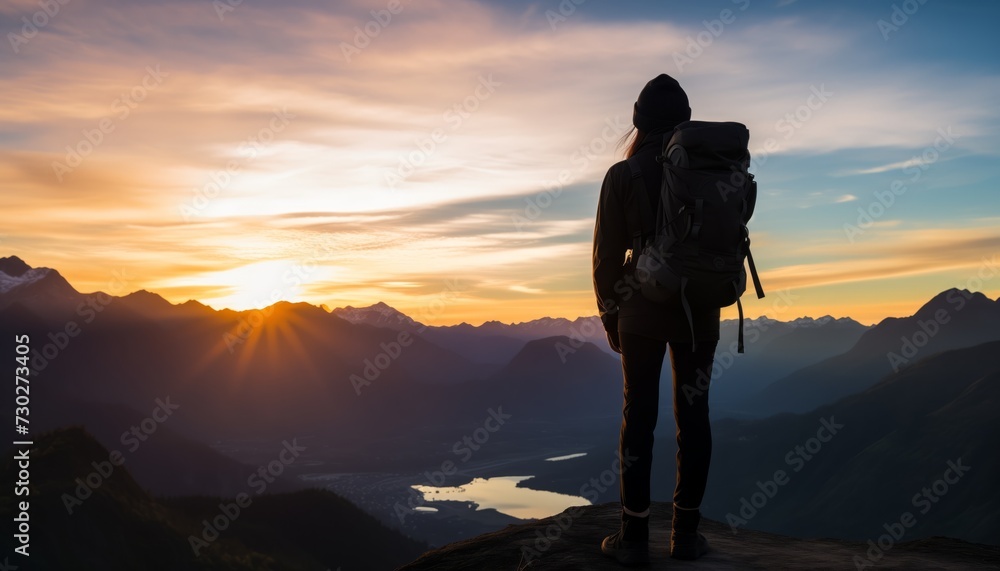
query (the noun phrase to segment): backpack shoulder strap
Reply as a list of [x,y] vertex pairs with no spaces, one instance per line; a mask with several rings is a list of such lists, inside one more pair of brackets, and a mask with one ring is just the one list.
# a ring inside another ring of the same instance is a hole
[[652,236],[652,230],[650,222],[651,213],[651,206],[638,160],[634,156],[627,159],[631,174],[631,186],[625,207],[628,224],[632,233],[632,250],[635,259],[642,250],[644,237]]

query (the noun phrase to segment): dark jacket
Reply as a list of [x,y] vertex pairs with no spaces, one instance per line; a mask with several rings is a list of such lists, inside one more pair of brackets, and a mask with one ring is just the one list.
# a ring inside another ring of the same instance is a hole
[[[673,304],[661,304],[647,300],[638,289],[632,276],[626,275],[623,266],[626,250],[632,247],[631,233],[627,223],[625,209],[631,189],[631,172],[626,161],[619,161],[608,170],[601,189],[594,234],[593,251],[593,279],[600,315],[606,329],[643,335],[667,341],[684,342],[692,341],[689,325],[680,302]],[[651,132],[646,136],[636,153],[653,213],[659,206],[662,166],[654,159],[661,149],[663,132]],[[695,341],[719,340],[720,309],[695,310],[693,316]],[[654,215],[648,214],[650,221]]]

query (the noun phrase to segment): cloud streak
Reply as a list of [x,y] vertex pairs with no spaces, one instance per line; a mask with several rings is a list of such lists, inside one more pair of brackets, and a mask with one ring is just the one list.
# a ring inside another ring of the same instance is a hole
[[[128,265],[150,290],[160,288],[175,302],[191,296],[217,305],[240,304],[240,267],[267,273],[268,262],[318,258],[326,269],[289,296],[330,305],[362,304],[384,299],[406,309],[432,293],[443,276],[462,277],[470,287],[447,319],[462,315],[532,318],[553,310],[572,316],[594,312],[589,283],[589,243],[600,180],[616,158],[613,140],[628,124],[635,93],[648,78],[664,70],[678,77],[690,94],[697,119],[743,119],[751,129],[763,192],[754,231],[788,242],[787,212],[798,211],[815,231],[800,242],[815,243],[824,228],[839,227],[846,204],[868,196],[871,178],[911,165],[905,158],[931,143],[936,129],[950,125],[963,135],[954,157],[995,154],[998,77],[965,69],[948,73],[963,89],[941,89],[941,68],[913,64],[858,66],[869,31],[806,18],[788,1],[777,16],[738,19],[681,73],[671,68],[672,58],[700,28],[666,20],[594,20],[582,14],[552,31],[540,10],[511,12],[503,6],[469,1],[410,2],[349,61],[342,49],[371,18],[371,3],[290,2],[279,7],[244,3],[220,20],[209,3],[136,4],[120,1],[81,6],[70,4],[18,54],[0,59],[0,221],[12,252],[58,268],[84,288],[98,288],[105,266]],[[981,246],[948,238],[940,256],[866,245],[864,263],[847,262],[836,248],[818,247],[815,263],[792,263],[783,254],[762,262],[775,286],[803,288],[917,272],[925,263],[949,267]],[[125,116],[84,161],[60,182],[51,169],[141,81],[146,67],[158,65],[169,75]],[[849,173],[858,186],[783,186],[798,162],[826,155],[825,173]],[[0,8],[2,29],[12,29],[36,5],[19,1]],[[553,185],[560,193],[520,228],[512,222]],[[847,149],[874,157],[868,167],[835,155]],[[293,116],[284,128],[266,135],[277,109]],[[413,171],[393,185],[390,175],[409,163]],[[817,90],[831,92],[822,106],[810,105]],[[758,150],[769,139],[776,145],[766,153]],[[962,225],[946,219],[944,232]]]

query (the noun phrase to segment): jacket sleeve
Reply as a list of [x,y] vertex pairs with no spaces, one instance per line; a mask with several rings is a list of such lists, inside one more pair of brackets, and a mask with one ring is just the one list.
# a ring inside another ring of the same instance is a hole
[[623,267],[625,252],[629,246],[629,241],[624,212],[616,186],[618,177],[614,176],[614,166],[608,172],[602,185],[597,212],[593,244],[593,281],[600,317],[606,330],[617,329],[619,295],[614,291],[623,278]]

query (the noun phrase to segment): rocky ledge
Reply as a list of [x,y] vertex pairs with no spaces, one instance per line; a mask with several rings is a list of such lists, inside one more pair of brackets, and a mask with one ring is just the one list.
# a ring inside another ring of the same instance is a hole
[[[709,540],[712,552],[695,562],[683,562],[670,559],[667,552],[671,512],[669,504],[657,503],[652,506],[650,535],[652,563],[647,569],[691,569],[714,570],[745,569],[944,569],[948,570],[1000,569],[1000,547],[980,545],[953,539],[936,537],[892,544],[882,542],[886,549],[866,543],[828,539],[802,539],[743,529],[734,534],[728,525],[703,519],[701,530]],[[429,551],[413,562],[402,567],[397,571],[513,571],[543,569],[548,570],[597,571],[622,569],[615,561],[602,555],[599,547],[602,537],[618,529],[619,504],[607,504],[572,508],[555,516],[517,525]]]

